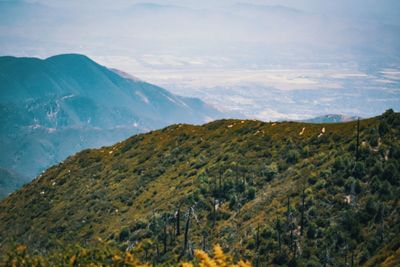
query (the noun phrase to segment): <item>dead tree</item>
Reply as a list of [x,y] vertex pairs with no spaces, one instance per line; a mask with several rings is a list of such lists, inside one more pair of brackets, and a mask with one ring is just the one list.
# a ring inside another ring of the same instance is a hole
[[169,239],[169,245],[171,246],[173,245],[175,240],[174,227],[172,226],[173,227],[169,227],[168,230],[168,234],[170,238]]
[[216,224],[217,210],[217,201],[214,197],[213,201],[212,206],[213,204],[213,216],[212,214],[213,220],[213,225],[212,223],[213,228],[214,228]]
[[290,217],[290,212],[291,214],[290,205],[290,196],[288,196],[287,203],[287,222],[289,225]]
[[256,238],[256,250],[258,253],[260,243],[259,230],[260,226],[259,228],[259,225],[257,225]]
[[358,161],[359,157],[359,144],[360,128],[360,120],[358,117],[357,124],[357,133],[356,148],[356,161]]
[[165,217],[163,232],[163,254],[166,254],[167,252],[167,236],[168,238],[167,229],[167,220]]
[[204,229],[202,233],[202,250],[205,251],[206,251],[206,243],[207,235],[207,231]]
[[219,190],[218,194],[221,199],[223,191],[222,188],[222,178],[223,172],[222,168],[220,168],[219,173],[219,188],[218,192]]
[[381,211],[381,219],[380,234],[380,241],[383,242],[385,238],[384,233],[385,230],[384,225],[384,221],[385,223],[384,218],[385,214],[384,210],[384,206],[382,206]]
[[255,262],[255,267],[259,267],[260,265],[260,254],[258,251],[257,254]]
[[304,228],[304,220],[305,204],[305,189],[303,185],[302,196],[302,203],[301,214],[300,231],[300,235],[303,236]]
[[239,168],[238,163],[236,163],[235,170],[235,179],[236,177],[235,182],[235,183],[236,188],[239,184]]
[[279,253],[281,253],[281,246],[282,248],[281,243],[281,224],[279,218],[277,218],[276,221],[276,227],[277,235],[278,243]]
[[157,240],[156,245],[156,257],[158,260],[160,256],[159,245]]
[[188,247],[189,237],[190,220],[191,214],[191,208],[189,208],[188,212],[187,217],[184,234],[184,239],[183,248],[181,253],[178,258],[178,262],[180,262],[180,261],[185,254],[187,250]]
[[180,216],[181,210],[180,212],[181,206],[181,204],[179,204],[176,214],[176,236],[179,236],[180,234]]

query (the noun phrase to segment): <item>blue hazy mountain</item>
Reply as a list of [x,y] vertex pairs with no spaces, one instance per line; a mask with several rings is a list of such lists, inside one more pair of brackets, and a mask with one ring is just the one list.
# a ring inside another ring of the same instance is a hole
[[337,114],[328,114],[326,115],[320,116],[305,120],[301,121],[303,122],[314,123],[336,123],[354,121],[358,119],[358,117],[356,116],[348,116]]
[[16,173],[0,167],[0,198],[1,198],[7,195],[7,194],[20,188],[24,183],[29,182],[28,178]]
[[24,177],[32,178],[47,167],[84,148],[95,147],[111,144],[134,134],[147,131],[176,123],[192,123],[197,124],[221,117],[221,113],[198,99],[177,96],[160,87],[153,85],[100,65],[85,56],[76,54],[65,54],[44,59],[32,58],[0,57],[0,148],[0,168],[4,168],[9,173],[17,173]]

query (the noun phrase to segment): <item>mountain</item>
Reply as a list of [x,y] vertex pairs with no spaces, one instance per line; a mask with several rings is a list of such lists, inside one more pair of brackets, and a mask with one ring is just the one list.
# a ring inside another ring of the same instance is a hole
[[11,192],[15,191],[21,187],[24,183],[29,182],[29,179],[19,174],[15,173],[3,168],[0,168],[0,197],[4,197]]
[[[346,266],[351,263],[358,266],[377,266],[384,262],[388,266],[397,259],[400,239],[399,195],[400,191],[400,114],[389,110],[381,116],[360,121],[359,133],[356,122],[329,124],[315,124],[294,122],[267,123],[251,120],[219,120],[200,126],[180,124],[144,134],[136,135],[112,146],[85,150],[52,167],[32,182],[0,202],[0,249],[4,256],[15,243],[25,244],[37,256],[56,250],[75,258],[104,255],[93,247],[96,240],[102,240],[112,247],[132,252],[143,261],[176,265],[176,260],[190,258],[191,249],[202,248],[207,251],[212,244],[218,243],[236,259],[243,258],[263,266],[320,266],[326,264],[330,266]],[[78,244],[87,248],[83,253],[68,254],[70,244]],[[67,255],[58,259],[70,259]],[[360,141],[357,147],[357,134]]]
[[348,116],[336,114],[327,114],[329,115],[325,115],[312,118],[311,119],[303,120],[303,122],[314,123],[334,123],[345,122],[354,121],[358,119],[358,117],[356,116]]
[[163,127],[175,123],[202,123],[222,116],[219,112],[198,99],[177,96],[162,88],[128,76],[100,65],[85,56],[76,54],[65,54],[44,59],[32,58],[0,57],[0,143],[2,148],[0,154],[0,167],[32,178],[51,165],[82,149],[109,145],[137,133]]

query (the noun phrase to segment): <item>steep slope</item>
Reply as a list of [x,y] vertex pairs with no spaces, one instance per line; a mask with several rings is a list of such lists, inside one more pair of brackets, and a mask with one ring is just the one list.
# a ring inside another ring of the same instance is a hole
[[137,133],[163,127],[175,123],[202,123],[222,116],[219,112],[197,99],[185,98],[170,93],[164,89],[140,80],[129,78],[96,63],[85,56],[74,54],[67,54],[48,58],[44,60],[33,58],[0,57],[0,144],[2,148],[0,155],[0,166],[32,178],[45,168],[84,148],[109,145]]
[[[312,124],[288,122],[278,123],[265,123],[257,121],[223,120],[199,126],[179,124],[145,134],[140,134],[112,146],[83,151],[69,158],[62,163],[49,169],[42,175],[0,203],[0,249],[5,252],[14,242],[26,244],[32,250],[45,251],[64,248],[65,244],[90,244],[99,237],[122,249],[131,249],[144,260],[166,263],[190,256],[191,249],[202,247],[208,250],[212,244],[219,243],[236,258],[244,258],[263,265],[267,264],[284,265],[291,264],[343,266],[351,261],[360,265],[374,265],[394,256],[399,246],[399,219],[400,114],[388,111],[381,117],[360,121],[360,146],[357,148],[357,122],[330,124]],[[188,242],[184,245],[186,231]]]

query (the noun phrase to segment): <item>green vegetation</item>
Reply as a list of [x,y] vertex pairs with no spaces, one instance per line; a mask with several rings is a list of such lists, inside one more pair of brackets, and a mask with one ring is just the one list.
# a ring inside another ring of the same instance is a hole
[[400,178],[400,115],[390,110],[379,117],[355,122],[333,124],[279,123],[265,123],[257,121],[223,120],[200,126],[176,125],[146,134],[138,135],[116,145],[94,150],[86,150],[49,169],[42,175],[0,203],[0,241],[3,254],[12,250],[16,243],[24,244],[37,255],[47,255],[64,248],[67,243],[91,248],[98,238],[108,241],[108,246],[135,254],[141,262],[170,264],[193,259],[195,248],[210,252],[213,244],[219,243],[232,257],[235,263],[240,259],[251,261],[254,266],[278,265],[285,266],[397,266],[400,253]]

